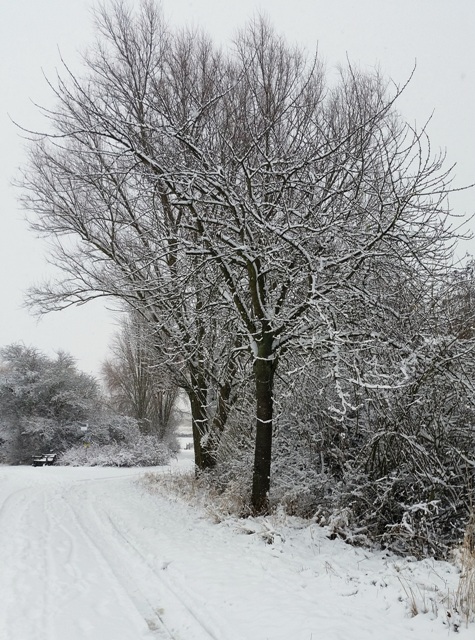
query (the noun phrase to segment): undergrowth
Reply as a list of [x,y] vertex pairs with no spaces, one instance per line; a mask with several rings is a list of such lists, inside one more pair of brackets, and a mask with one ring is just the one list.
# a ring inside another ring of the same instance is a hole
[[177,496],[189,503],[199,506],[204,509],[214,522],[220,522],[232,516],[241,518],[251,515],[248,496],[242,493],[241,486],[231,482],[224,486],[217,484],[212,475],[204,473],[197,476],[193,471],[178,473],[157,473],[151,472],[144,474],[142,481],[148,490],[162,492],[172,496]]

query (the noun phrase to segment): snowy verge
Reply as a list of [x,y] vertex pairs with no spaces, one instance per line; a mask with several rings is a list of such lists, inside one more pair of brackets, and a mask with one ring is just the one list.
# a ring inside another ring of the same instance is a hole
[[[139,483],[158,498],[177,503],[216,526],[216,530],[246,537],[246,556],[260,550],[273,559],[271,565],[275,567],[277,558],[286,576],[282,584],[292,585],[291,592],[324,593],[324,600],[337,617],[347,606],[345,598],[355,603],[355,609],[364,608],[369,620],[374,613],[374,626],[379,627],[378,616],[398,613],[391,623],[400,628],[400,637],[409,638],[408,629],[417,630],[419,640],[426,637],[446,637],[448,632],[473,633],[473,612],[467,615],[460,607],[461,585],[468,574],[460,570],[460,553],[455,554],[453,563],[428,559],[418,560],[414,557],[399,556],[391,552],[353,546],[335,537],[333,525],[324,526],[308,520],[287,515],[283,509],[267,517],[235,517],[234,513],[245,513],[245,507],[235,498],[215,492],[203,482],[196,481],[191,471],[175,470],[174,473],[146,473]],[[349,638],[365,638],[371,635],[357,635],[349,628]],[[313,638],[340,637],[320,635],[315,627]],[[327,589],[321,587],[326,581]]]

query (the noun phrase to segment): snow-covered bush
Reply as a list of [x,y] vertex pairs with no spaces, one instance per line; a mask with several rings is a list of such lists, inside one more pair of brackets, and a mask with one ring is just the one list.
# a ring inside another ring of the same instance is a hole
[[171,453],[168,447],[154,436],[141,436],[133,441],[101,445],[96,443],[79,445],[74,446],[65,452],[59,457],[58,464],[70,466],[91,466],[142,467],[165,465],[170,461]]
[[[331,366],[321,362],[318,369],[304,367],[279,381],[285,389],[281,394],[274,433],[274,451],[270,503],[272,509],[283,507],[289,514],[313,518],[324,524],[334,523],[334,533],[356,543],[375,542],[400,552],[418,556],[428,555],[445,557],[463,536],[473,495],[475,460],[475,392],[471,383],[475,378],[475,360],[471,356],[473,345],[470,340],[459,340],[446,336],[420,338],[413,352],[408,355],[403,374],[404,384],[372,389],[345,382],[343,372],[348,380],[351,376],[341,369],[340,392],[346,402],[345,410],[337,413],[339,399],[331,375]],[[252,454],[253,424],[251,412],[234,410],[220,447],[214,479],[221,492],[233,490],[244,496]]]
[[156,435],[143,435],[140,430],[139,422],[132,418],[104,412],[88,425],[87,431],[83,432],[82,441],[64,452],[58,459],[59,464],[74,466],[117,466],[121,467],[138,466],[153,466],[167,464],[174,450],[172,440],[170,444],[159,440]]
[[347,497],[357,520],[364,521],[372,535],[391,546],[417,554],[444,555],[463,537],[473,495],[475,460],[475,395],[472,384],[475,374],[471,358],[466,357],[473,347],[470,343],[449,336],[436,339],[427,339],[420,345],[411,376],[411,384],[390,393],[372,393],[372,411],[366,424],[364,445],[348,466],[346,475]]
[[216,467],[206,473],[214,487],[219,493],[233,493],[232,501],[240,505],[248,505],[244,510],[249,509],[250,499],[250,488],[252,476],[253,442],[255,433],[252,414],[252,400],[250,394],[246,393],[246,386],[242,385],[240,403],[231,410],[227,420],[225,431],[221,436],[216,454]]
[[446,556],[463,536],[473,496],[475,461],[475,392],[471,381],[475,379],[471,342],[449,336],[421,339],[405,372],[407,383],[394,388],[359,390],[348,385],[342,389],[348,400],[348,408],[337,421],[327,407],[334,406],[331,388],[311,388],[311,376],[301,376],[297,383],[289,383],[288,404],[281,407],[275,441],[274,478],[271,494],[272,504],[282,504],[292,513],[304,516],[313,516],[327,524],[337,513],[346,512],[346,531],[339,531],[346,538],[356,540],[371,539],[400,552],[418,555]]

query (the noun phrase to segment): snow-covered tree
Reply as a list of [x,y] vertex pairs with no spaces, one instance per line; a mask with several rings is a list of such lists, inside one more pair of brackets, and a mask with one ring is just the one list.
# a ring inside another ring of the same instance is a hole
[[18,462],[27,460],[34,454],[49,449],[59,452],[76,442],[80,436],[80,425],[97,413],[101,404],[100,394],[96,380],[92,376],[78,371],[73,357],[61,351],[54,358],[50,358],[35,348],[19,344],[14,344],[0,349],[2,368],[0,378],[0,412],[2,416],[4,439],[4,456],[8,461]]
[[169,30],[152,2],[144,2],[136,15],[119,2],[97,13],[98,43],[87,57],[85,76],[59,78],[55,90],[58,106],[47,114],[54,132],[32,143],[32,160],[25,174],[26,206],[37,215],[32,225],[44,234],[77,238],[77,244],[58,241],[57,260],[69,277],[62,283],[38,290],[32,299],[45,310],[83,301],[99,293],[122,298],[170,338],[177,359],[186,363],[196,430],[204,443],[210,430],[201,428],[208,420],[208,389],[212,380],[217,400],[221,391],[226,414],[236,379],[254,378],[255,442],[252,500],[255,511],[266,510],[270,481],[276,374],[284,374],[287,352],[311,352],[327,361],[335,392],[334,413],[344,417],[351,405],[347,381],[366,389],[400,386],[406,377],[402,368],[412,350],[413,335],[400,334],[382,364],[380,354],[396,340],[380,317],[398,315],[401,300],[394,283],[405,283],[412,297],[411,279],[430,288],[445,268],[452,233],[446,223],[450,175],[441,156],[432,156],[425,131],[418,132],[404,122],[394,107],[401,90],[385,82],[378,73],[362,73],[349,65],[336,77],[327,78],[321,63],[277,36],[265,20],[258,19],[238,34],[233,48],[225,55],[205,36]]

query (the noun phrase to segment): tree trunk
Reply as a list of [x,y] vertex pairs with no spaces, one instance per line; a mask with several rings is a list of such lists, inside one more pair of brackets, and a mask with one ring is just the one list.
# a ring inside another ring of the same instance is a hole
[[268,496],[270,485],[270,475],[272,451],[273,409],[273,386],[276,363],[271,350],[271,337],[266,335],[258,353],[258,357],[254,363],[254,371],[256,394],[256,431],[252,494],[252,506],[255,513],[265,513],[268,508]]
[[202,383],[191,388],[188,392],[190,402],[192,422],[192,429],[194,449],[195,465],[197,473],[214,467],[216,462],[212,450],[212,443],[208,433],[209,429],[208,418],[206,407],[206,403],[207,397],[206,388]]

